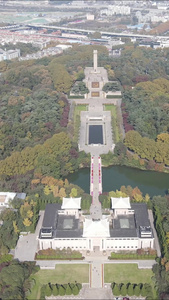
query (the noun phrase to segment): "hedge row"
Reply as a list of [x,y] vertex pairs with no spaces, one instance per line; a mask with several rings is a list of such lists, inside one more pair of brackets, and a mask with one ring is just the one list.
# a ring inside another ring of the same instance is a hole
[[84,258],[83,256],[79,257],[63,257],[62,255],[62,257],[58,255],[54,256],[40,255],[36,254],[35,256],[35,260],[83,260]]
[[52,296],[56,296],[73,295],[78,295],[82,287],[83,286],[79,283],[75,282],[75,283],[62,284],[62,285],[55,283],[57,284],[53,284],[49,283],[47,285],[43,285],[41,289],[41,293],[40,298],[41,300],[45,299],[46,295],[48,297]]
[[116,98],[122,98],[122,96],[120,95],[108,95],[105,97],[109,99]]
[[69,96],[68,94],[68,99],[84,99],[84,96]]
[[136,296],[138,297],[139,296],[145,297],[148,296],[153,299],[153,293],[152,288],[150,284],[142,284],[144,283],[136,284],[132,284],[130,283],[126,284],[122,283],[118,284],[114,282],[111,285],[113,295],[116,296]]
[[112,259],[132,259],[143,260],[141,259],[145,260],[145,259],[147,260],[151,260],[156,258],[156,255],[146,254],[140,255],[133,253],[134,254],[125,253],[127,254],[116,253],[112,252],[111,255],[112,256],[109,256],[110,261]]

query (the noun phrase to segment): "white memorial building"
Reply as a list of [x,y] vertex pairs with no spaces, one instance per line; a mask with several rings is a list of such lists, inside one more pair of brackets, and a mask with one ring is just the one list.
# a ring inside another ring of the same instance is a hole
[[39,250],[51,248],[54,249],[59,248],[61,249],[69,247],[74,250],[87,250],[91,251],[96,250],[110,250],[114,252],[117,252],[121,250],[129,250],[133,251],[142,248],[150,248],[154,249],[154,238],[148,216],[147,205],[144,203],[130,203],[129,197],[125,198],[111,198],[111,207],[109,215],[102,215],[102,218],[98,220],[93,220],[91,215],[83,215],[81,208],[81,198],[63,198],[62,205],[54,203],[52,204],[47,204],[45,211],[42,227],[39,234]]

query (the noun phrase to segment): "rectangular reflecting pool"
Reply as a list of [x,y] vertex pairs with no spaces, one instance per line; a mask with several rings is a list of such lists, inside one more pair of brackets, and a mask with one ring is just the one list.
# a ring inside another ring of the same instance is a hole
[[101,125],[89,125],[89,144],[103,144],[103,126]]

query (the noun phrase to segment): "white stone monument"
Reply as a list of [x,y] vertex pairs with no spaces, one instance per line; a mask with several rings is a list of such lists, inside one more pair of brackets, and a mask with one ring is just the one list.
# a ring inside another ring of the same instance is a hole
[[97,72],[98,70],[97,69],[97,50],[93,50],[93,62],[94,72],[98,73]]

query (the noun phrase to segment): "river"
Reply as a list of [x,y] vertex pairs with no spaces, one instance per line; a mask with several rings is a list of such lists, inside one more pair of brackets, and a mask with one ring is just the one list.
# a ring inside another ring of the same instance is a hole
[[[118,189],[119,190],[122,185],[126,186],[130,184],[133,188],[137,186],[141,191],[144,196],[147,192],[151,197],[155,195],[164,195],[169,188],[169,174],[151,171],[145,171],[138,169],[128,167],[124,166],[110,166],[112,167],[102,168],[102,172],[103,192],[107,192]],[[75,184],[79,186],[87,193],[89,193],[90,185],[90,171],[89,167],[84,169],[81,169],[77,172],[69,175],[67,178],[69,182]]]

